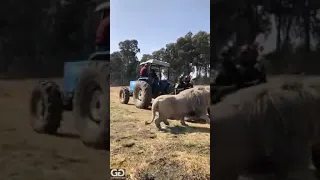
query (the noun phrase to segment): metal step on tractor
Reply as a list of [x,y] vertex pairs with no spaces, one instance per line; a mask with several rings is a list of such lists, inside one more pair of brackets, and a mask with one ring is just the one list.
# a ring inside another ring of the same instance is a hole
[[[53,134],[57,133],[62,121],[64,111],[73,111],[75,127],[78,132],[81,139],[85,145],[96,148],[110,150],[109,130],[110,114],[110,106],[109,102],[110,96],[110,51],[101,51],[92,54],[89,60],[73,62],[64,62],[64,69],[63,90],[56,82],[50,81],[41,81],[34,89],[31,95],[30,103],[31,125],[34,130],[39,133]],[[109,6],[109,3],[103,3],[102,6]],[[97,6],[100,9],[104,7]]]
[[[174,94],[175,92],[174,84],[173,84],[167,79],[163,79],[162,76],[169,77],[169,70],[170,64],[166,62],[153,59],[146,61],[139,64],[142,65],[149,64],[148,69],[148,77],[141,77],[134,81],[130,81],[130,85],[129,88],[125,87],[122,88],[119,93],[120,103],[124,104],[128,104],[130,97],[133,97],[133,100],[136,107],[142,109],[146,109],[150,106],[152,99],[165,94]],[[157,78],[153,78],[152,71],[157,74]],[[163,73],[166,72],[166,75]]]

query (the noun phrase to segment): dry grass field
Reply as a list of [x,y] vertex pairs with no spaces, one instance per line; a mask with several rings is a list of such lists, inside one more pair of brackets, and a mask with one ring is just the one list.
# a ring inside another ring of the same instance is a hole
[[[0,80],[0,180],[24,180],[28,179],[37,180],[109,180],[108,163],[109,153],[85,147],[79,139],[74,128],[72,114],[66,111],[58,136],[52,136],[35,133],[29,125],[28,101],[31,92],[39,80]],[[119,103],[119,93],[120,87],[111,87],[110,93],[111,123],[111,140],[111,153],[110,168],[124,168],[130,180],[205,180],[210,179],[210,127],[206,124],[192,123],[188,122],[188,127],[181,126],[179,121],[171,120],[167,132],[159,132],[153,123],[145,126],[145,120],[151,121],[151,111],[138,109],[133,105],[131,99],[128,105]],[[248,178],[240,178],[244,180]]]
[[201,180],[210,179],[210,129],[209,125],[205,124],[188,123],[190,127],[185,127],[180,125],[179,121],[170,121],[169,132],[162,132],[158,131],[153,123],[150,125],[144,125],[145,120],[151,121],[151,111],[138,109],[132,103],[132,98],[127,105],[119,103],[119,93],[120,87],[111,87],[110,95],[111,99],[111,122],[110,126],[111,130],[111,168],[125,168],[129,179],[135,179],[177,180],[183,179],[188,180]]

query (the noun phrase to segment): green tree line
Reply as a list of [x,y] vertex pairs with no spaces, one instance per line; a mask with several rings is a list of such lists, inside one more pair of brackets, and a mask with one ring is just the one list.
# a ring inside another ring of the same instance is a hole
[[95,32],[99,19],[99,13],[94,13],[97,3],[104,2],[100,0],[60,0],[38,1],[8,0],[2,0],[0,4],[0,75],[25,77],[30,76],[53,76],[62,75],[63,69],[63,63],[66,61],[73,61],[86,60],[94,49]]
[[137,57],[137,53],[140,53],[140,49],[138,45],[138,40],[133,39],[131,40],[126,40],[119,42],[119,51],[113,52],[110,57],[111,65],[111,85],[128,85],[130,80],[134,80],[138,78],[139,75],[140,63],[152,59],[156,59],[170,63],[169,74],[170,75],[169,79],[174,82],[178,80],[176,79],[182,74],[187,75],[197,69],[197,83],[209,83],[210,59],[210,33],[204,31],[200,31],[195,34],[189,32],[185,35],[177,39],[176,42],[168,43],[162,48],[149,54],[143,54],[139,62]]
[[274,51],[268,53],[264,56],[268,71],[273,74],[303,72],[311,74],[319,74],[320,36],[320,18],[319,14],[320,6],[320,1],[316,0],[261,0],[257,1],[251,0],[240,0],[238,1],[226,0],[212,2],[211,7],[211,20],[213,24],[211,27],[211,34],[214,39],[211,44],[214,54],[211,60],[213,64],[219,63],[218,54],[223,47],[230,42],[239,47],[245,44],[249,44],[255,41],[257,37],[263,35],[267,40],[274,33],[275,38]]

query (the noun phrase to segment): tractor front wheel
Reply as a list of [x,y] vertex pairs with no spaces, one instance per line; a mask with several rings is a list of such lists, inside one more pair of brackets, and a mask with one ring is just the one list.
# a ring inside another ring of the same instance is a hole
[[49,81],[45,81],[41,83],[33,90],[30,101],[30,112],[31,118],[30,123],[32,127],[36,132],[41,133],[53,134],[57,132],[58,128],[60,127],[60,123],[62,119],[63,107],[62,100],[62,96],[58,85],[54,82]]
[[128,89],[126,88],[122,88],[119,93],[120,103],[123,104],[128,104],[130,97],[130,93]]
[[143,81],[137,81],[135,85],[133,93],[133,97],[135,104],[136,107],[142,109],[147,109],[149,106],[151,102],[152,98],[152,91],[151,87],[147,82]]
[[79,80],[75,90],[74,103],[74,113],[76,129],[79,131],[80,137],[84,144],[93,148],[110,150],[109,130],[110,114],[110,106],[109,102],[110,96],[110,71],[109,62],[98,62],[92,64],[80,74]]

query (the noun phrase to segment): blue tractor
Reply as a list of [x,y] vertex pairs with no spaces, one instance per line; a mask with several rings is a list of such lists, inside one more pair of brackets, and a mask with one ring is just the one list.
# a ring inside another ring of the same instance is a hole
[[[136,107],[142,109],[146,109],[150,106],[152,99],[158,97],[159,95],[170,94],[174,94],[174,86],[169,80],[161,78],[166,70],[166,77],[169,77],[169,70],[170,64],[166,62],[153,59],[140,63],[140,65],[149,64],[148,69],[148,77],[141,77],[134,81],[130,81],[130,85],[129,88],[124,87],[121,89],[119,94],[120,98],[120,102],[123,104],[128,104],[131,95]],[[154,73],[158,75],[155,79]]]
[[[34,89],[31,95],[30,104],[30,114],[31,116],[30,123],[33,129],[38,133],[55,134],[57,133],[62,121],[64,111],[73,111],[75,128],[78,132],[81,139],[85,145],[96,148],[110,150],[109,130],[110,114],[110,106],[109,102],[110,94],[110,51],[100,51],[91,55],[88,60],[73,62],[64,62],[64,70],[63,89],[59,86],[57,82],[49,81],[41,81]],[[109,4],[104,3],[103,6],[109,6]]]

